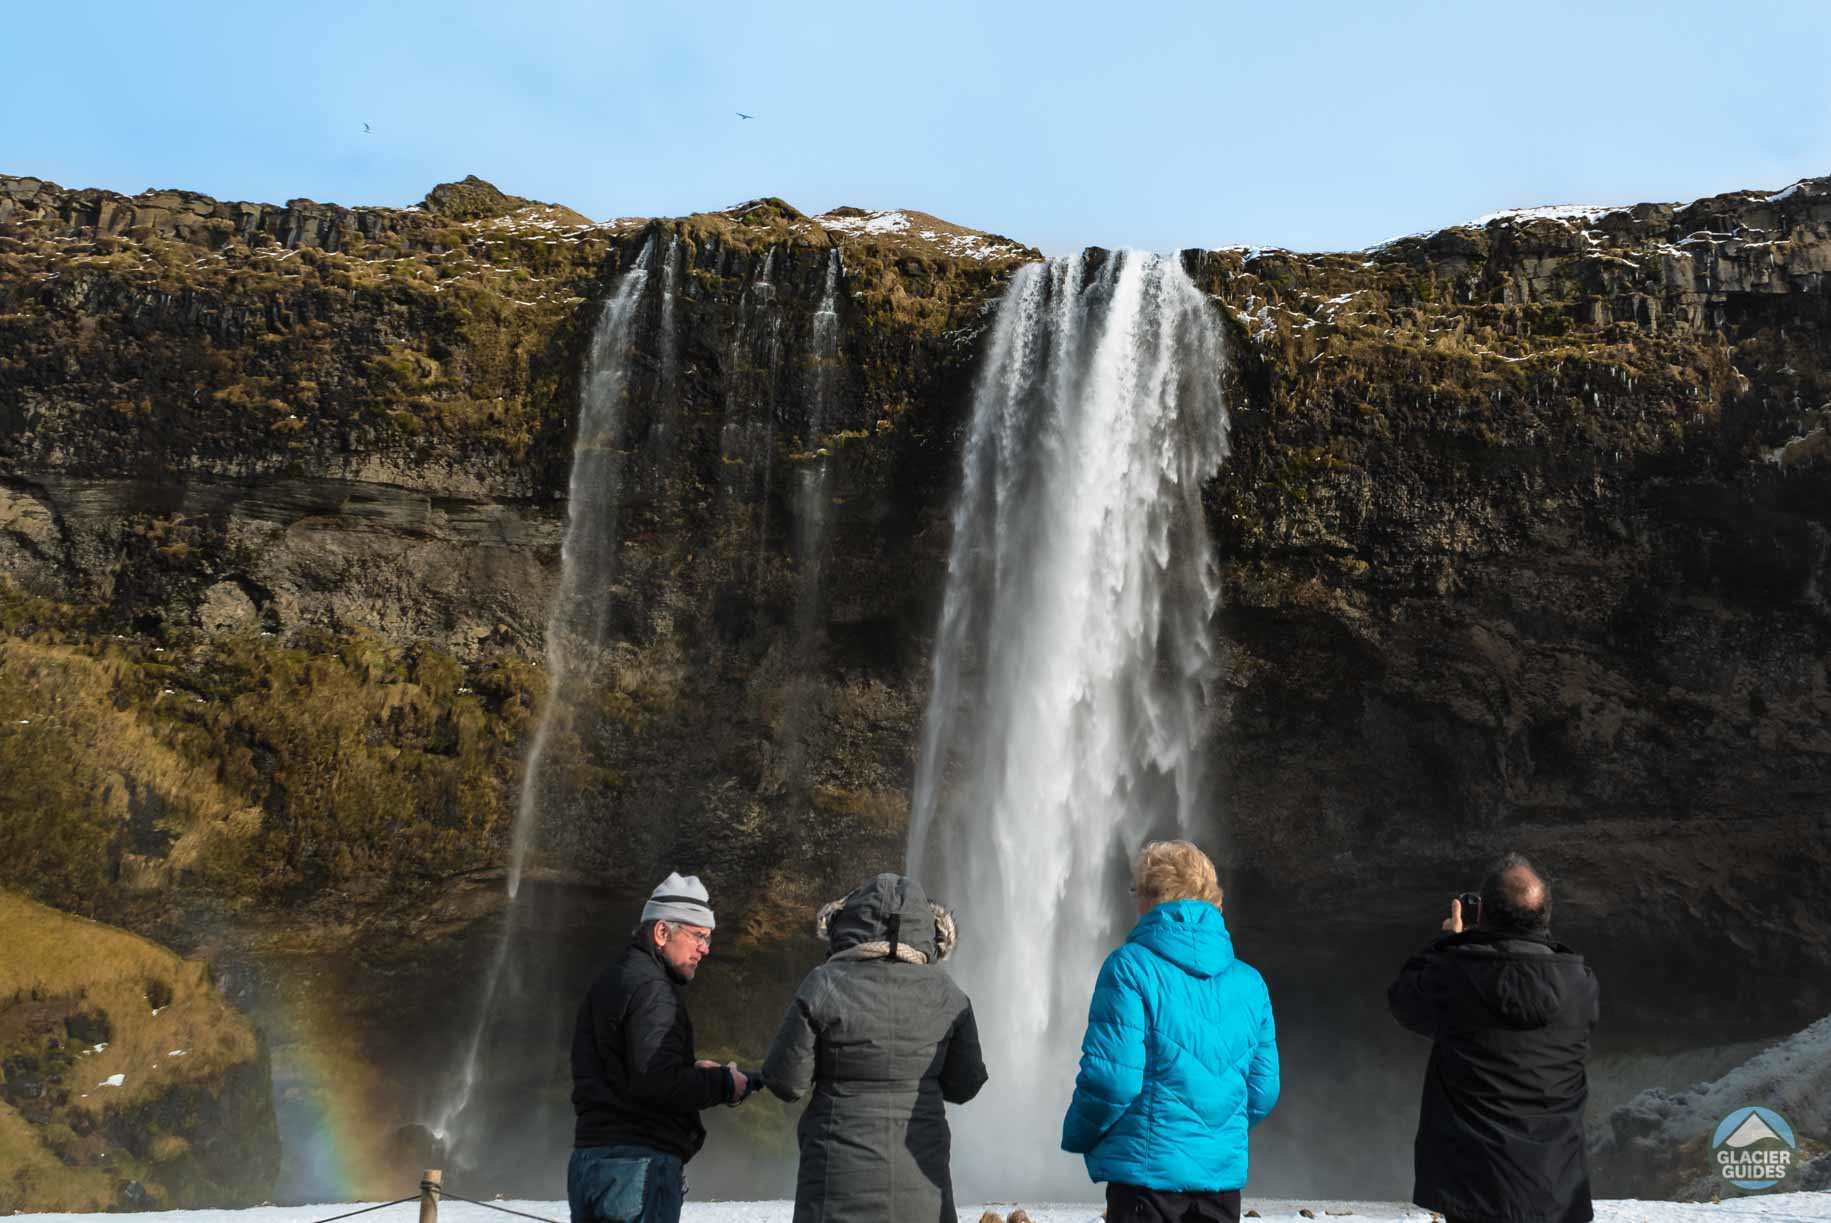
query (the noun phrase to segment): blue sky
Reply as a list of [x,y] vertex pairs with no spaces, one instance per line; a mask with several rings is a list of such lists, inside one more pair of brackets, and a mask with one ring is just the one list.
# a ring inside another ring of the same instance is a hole
[[1679,199],[1831,172],[1831,5],[1804,3],[1299,3],[999,2],[634,5],[580,0],[303,5],[101,1],[11,6],[0,46],[0,170],[133,193],[150,186],[190,187],[222,198],[411,204],[436,182],[475,172],[513,193],[565,203],[593,217],[682,214],[773,193],[812,213],[841,204],[917,208],[1060,252],[1091,244],[1165,249],[1238,243],[1345,250],[1516,205]]

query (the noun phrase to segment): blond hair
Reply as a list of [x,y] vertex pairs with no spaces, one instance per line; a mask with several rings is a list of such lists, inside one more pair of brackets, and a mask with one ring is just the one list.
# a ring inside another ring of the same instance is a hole
[[1139,853],[1133,865],[1134,892],[1154,905],[1174,900],[1197,899],[1221,907],[1223,894],[1213,862],[1193,843],[1183,840],[1148,842]]

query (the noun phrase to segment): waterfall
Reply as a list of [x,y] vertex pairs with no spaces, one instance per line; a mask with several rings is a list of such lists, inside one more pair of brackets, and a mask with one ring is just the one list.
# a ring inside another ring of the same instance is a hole
[[[465,1047],[461,1075],[437,1107],[429,1127],[455,1161],[461,1161],[477,1126],[463,1124],[483,1073],[489,1035],[503,995],[516,996],[511,950],[522,913],[517,897],[542,810],[546,756],[554,731],[568,722],[603,646],[609,611],[607,593],[613,573],[619,538],[617,524],[624,474],[620,446],[630,388],[630,356],[656,245],[652,236],[599,312],[584,362],[559,583],[549,611],[545,647],[549,687],[527,755],[512,835],[507,891],[510,899],[502,931],[486,972],[472,1033]],[[665,253],[662,304],[664,355],[671,341],[673,245]]]
[[797,491],[797,553],[802,575],[801,607],[797,614],[797,632],[804,640],[812,629],[813,601],[817,596],[820,561],[830,520],[830,458],[820,448],[821,436],[836,405],[840,356],[837,297],[842,255],[836,246],[829,252],[821,300],[813,316],[810,331],[806,447],[816,456],[802,467]]
[[[572,680],[602,646],[609,608],[605,593],[611,582],[618,541],[617,521],[623,473],[619,445],[629,381],[628,353],[635,340],[635,322],[648,278],[655,240],[651,239],[600,312],[586,359],[568,494],[567,523],[562,541],[560,583],[549,610],[545,644],[549,688],[527,758],[514,827],[508,883],[509,897],[515,898],[539,814],[540,782],[549,739],[556,721],[570,713]],[[663,347],[672,344],[670,276],[664,269]],[[674,245],[670,245],[663,269],[672,268]]]
[[1099,964],[1130,924],[1124,884],[1128,857],[1148,837],[1192,832],[1213,844],[1199,762],[1209,687],[1218,669],[1211,631],[1219,596],[1200,492],[1226,459],[1228,422],[1220,388],[1223,349],[1213,310],[1174,258],[1093,252],[1020,269],[1000,304],[976,387],[913,799],[910,870],[960,911],[962,934],[953,972],[974,1000],[994,1089],[957,1114],[955,1170],[964,1200],[1088,1196],[1080,1161],[1055,1151],[1054,1137],[1071,1090],[1086,1010]]
[[841,253],[836,246],[829,251],[821,298],[813,315],[809,332],[805,402],[807,421],[804,449],[815,452],[796,473],[794,551],[798,568],[795,612],[792,620],[790,689],[777,739],[783,744],[780,777],[785,784],[800,785],[806,781],[809,746],[807,739],[810,706],[819,683],[817,654],[821,639],[819,621],[823,563],[831,526],[832,472],[831,459],[820,446],[821,437],[838,405],[840,359],[838,297],[842,265]]
[[814,375],[809,402],[808,445],[814,446],[827,423],[826,418],[835,405],[839,356],[838,286],[843,264],[841,251],[836,246],[829,249],[821,299],[813,316],[809,349]]
[[774,277],[779,248],[772,245],[751,261],[757,270],[740,295],[724,366],[724,400],[720,434],[720,491],[734,524],[747,514],[752,518],[751,535],[754,541],[747,558],[753,587],[762,581],[768,562],[768,530],[779,372],[782,368],[782,312]]
[[648,437],[647,473],[659,491],[674,440],[670,420],[663,407],[678,400],[679,340],[675,319],[678,288],[686,251],[677,234],[671,235],[661,264],[658,342],[658,381],[655,389],[657,409],[652,420]]

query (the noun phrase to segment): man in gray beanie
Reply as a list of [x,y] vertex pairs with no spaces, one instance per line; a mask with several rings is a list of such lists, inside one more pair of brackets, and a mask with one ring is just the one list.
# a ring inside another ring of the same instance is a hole
[[708,953],[716,923],[707,890],[697,877],[672,873],[654,890],[644,907],[629,948],[591,986],[579,1008],[572,1050],[575,1145],[568,1168],[568,1192],[573,1223],[639,1220],[643,1223],[677,1223],[684,1197],[683,1165],[703,1146],[706,1131],[697,1113],[716,1104],[740,1104],[759,1084],[735,1066],[695,1059],[693,1030],[681,992]]

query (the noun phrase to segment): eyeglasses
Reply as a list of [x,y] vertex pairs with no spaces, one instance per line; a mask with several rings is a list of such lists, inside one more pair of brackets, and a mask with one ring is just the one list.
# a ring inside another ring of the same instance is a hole
[[676,925],[672,928],[676,934],[685,938],[703,948],[709,949],[711,941],[711,932],[697,931],[684,926]]

